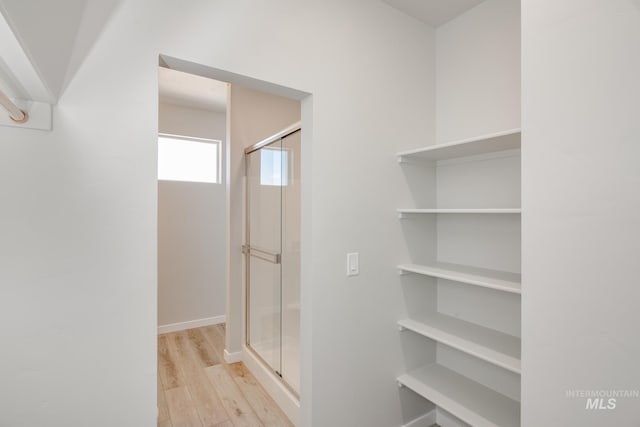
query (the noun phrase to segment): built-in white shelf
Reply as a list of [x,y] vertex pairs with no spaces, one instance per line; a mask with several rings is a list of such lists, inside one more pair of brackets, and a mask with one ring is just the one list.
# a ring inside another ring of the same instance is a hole
[[434,313],[417,318],[400,320],[398,324],[401,329],[406,329],[473,356],[519,375],[521,371],[520,357],[521,351],[521,340],[516,337],[466,321],[438,313]]
[[492,208],[470,209],[448,208],[420,209],[408,209],[402,208],[397,210],[399,217],[403,219],[406,215],[413,214],[521,214],[521,208]]
[[409,157],[433,160],[441,160],[489,153],[521,148],[521,129],[513,129],[506,131],[472,138],[463,140],[429,146],[397,153],[399,161]]
[[453,264],[441,263],[436,263],[428,265],[405,264],[397,266],[400,273],[412,273],[450,280],[458,282],[516,294],[521,294],[521,278],[520,274],[491,270]]
[[405,386],[426,399],[472,426],[493,427],[520,427],[520,403],[501,394],[445,367],[437,364],[432,364],[403,375],[397,379],[400,385]]

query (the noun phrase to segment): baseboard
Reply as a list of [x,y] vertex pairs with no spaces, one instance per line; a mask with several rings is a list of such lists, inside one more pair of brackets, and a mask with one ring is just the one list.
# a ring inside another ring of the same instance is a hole
[[242,351],[230,353],[225,349],[224,350],[224,358],[225,362],[229,364],[243,361],[243,353]]
[[421,416],[416,418],[408,423],[405,424],[401,427],[430,427],[437,423],[437,414],[435,408]]
[[188,321],[158,326],[158,334],[162,334],[167,333],[180,331],[194,328],[218,324],[225,323],[226,319],[226,315],[218,316]]

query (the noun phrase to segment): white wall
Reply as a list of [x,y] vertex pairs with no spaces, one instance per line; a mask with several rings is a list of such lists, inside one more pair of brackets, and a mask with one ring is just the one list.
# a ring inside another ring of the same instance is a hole
[[[217,318],[226,314],[226,187],[224,183],[217,184],[167,181],[158,181],[158,326],[206,319]],[[168,104],[160,102],[159,107],[159,131],[163,133],[219,140],[224,148],[226,142],[226,114]],[[224,177],[225,156],[221,155],[222,176]]]
[[[488,0],[436,29],[436,89],[437,97],[436,110],[438,143],[520,128],[520,0]],[[437,257],[439,261],[517,273],[521,272],[521,228],[519,215],[453,215],[437,217]],[[435,188],[438,207],[479,208],[517,208],[521,206],[520,155],[516,149],[498,154],[438,162]],[[467,290],[466,295],[456,286],[447,282],[438,286],[439,310],[491,327],[516,336],[520,336],[520,301],[518,297],[492,292]],[[487,304],[502,308],[498,310],[477,309]],[[470,292],[477,292],[472,298]]]
[[[520,127],[520,0],[488,0],[436,29],[436,140],[441,143],[498,132]],[[521,227],[519,215],[448,215],[437,217],[437,257],[439,261],[517,273],[521,272]],[[520,152],[513,150],[504,153],[441,161],[434,167],[437,175],[435,188],[438,207],[481,208],[517,208],[521,206],[520,171]],[[471,287],[440,279],[437,283],[437,311],[518,337],[521,335],[521,298],[516,295]],[[520,400],[520,376],[439,344],[437,351],[437,362],[513,399]],[[442,425],[463,425],[443,422],[439,420]]]
[[604,425],[627,426],[638,425],[640,418],[640,398],[618,398],[615,410],[585,410],[586,398],[566,398],[566,390],[640,390],[640,341],[638,337],[640,289],[638,285],[640,242],[640,169],[637,162],[640,157],[640,86],[638,78],[640,74],[640,3],[636,0],[571,0],[559,2],[548,0],[523,0],[523,378],[523,427],[540,426],[539,420],[553,420],[554,425],[595,427]]
[[[123,0],[56,107],[53,133],[0,128],[1,259],[0,278],[3,290],[0,333],[12,344],[3,347],[0,375],[1,424],[16,426],[52,425],[77,426],[150,426],[156,419],[156,209],[157,65],[159,52],[313,93],[303,104],[303,126],[309,131],[303,142],[308,151],[302,168],[308,172],[303,195],[303,346],[303,425],[395,427],[416,406],[402,399],[393,379],[406,368],[395,323],[404,310],[394,265],[406,257],[394,211],[403,190],[401,173],[392,153],[433,140],[433,31],[380,2],[365,0],[306,2],[287,0],[260,2],[254,0],[169,2]],[[345,253],[361,252],[361,276],[345,278]]]
[[[221,140],[224,148],[226,140],[226,114],[222,112],[209,111],[197,108],[191,108],[160,101],[158,105],[159,122],[158,123],[159,132],[185,136]],[[226,166],[223,161],[223,168]]]
[[438,142],[447,142],[520,127],[520,0],[487,0],[437,29],[436,78],[437,111],[436,138]]

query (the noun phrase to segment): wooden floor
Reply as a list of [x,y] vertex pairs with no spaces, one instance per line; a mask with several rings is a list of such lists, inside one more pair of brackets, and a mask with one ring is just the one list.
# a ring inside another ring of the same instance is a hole
[[158,339],[158,406],[159,410],[158,427],[228,427],[241,426],[245,427],[272,426],[293,427],[284,414],[242,363],[226,364],[223,359],[224,339],[224,325],[216,325],[160,335]]

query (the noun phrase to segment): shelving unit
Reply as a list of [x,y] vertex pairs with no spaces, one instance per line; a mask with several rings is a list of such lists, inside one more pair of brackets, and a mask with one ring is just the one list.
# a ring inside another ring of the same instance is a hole
[[501,394],[447,368],[437,364],[431,364],[420,369],[400,376],[397,380],[401,385],[406,387],[467,423],[473,426],[492,427],[513,427],[519,425],[520,415],[520,403]]
[[[399,329],[416,335],[414,339],[432,340],[435,344],[424,358],[426,365],[398,377],[398,382],[464,422],[474,426],[518,427],[520,420],[520,409],[518,385],[521,372],[521,342],[518,329],[520,318],[521,275],[510,271],[519,271],[520,227],[519,151],[521,135],[520,128],[502,132],[400,152],[397,156],[403,168],[412,168],[407,174],[414,196],[423,206],[396,209],[399,218],[426,218],[402,222],[410,250],[425,253],[410,253],[415,262],[396,266],[401,275],[410,274],[419,276],[407,280],[406,298],[410,303],[409,317],[397,322]],[[419,275],[436,279],[421,283]],[[466,208],[452,208],[448,206],[470,206]],[[410,292],[419,292],[414,299]]]
[[519,374],[521,369],[520,352],[521,343],[518,338],[484,327],[452,317],[436,313],[431,315],[426,315],[418,320],[406,319],[398,321],[398,326],[429,338],[453,348],[510,371]]
[[518,294],[521,294],[520,275],[513,273],[504,272],[458,265],[443,263],[435,263],[431,265],[402,264],[398,266],[399,273],[411,273],[449,280],[496,290]]
[[521,129],[513,129],[507,131],[441,144],[405,151],[397,153],[397,158],[401,161],[411,158],[434,160],[442,160],[483,154],[514,149],[519,149],[521,144]]

